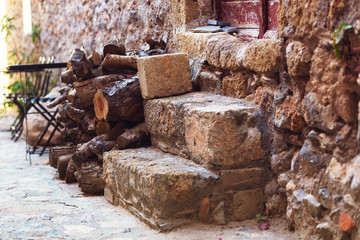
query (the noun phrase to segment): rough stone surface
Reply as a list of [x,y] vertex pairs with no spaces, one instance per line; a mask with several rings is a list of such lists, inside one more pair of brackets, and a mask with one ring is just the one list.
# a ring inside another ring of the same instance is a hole
[[186,54],[176,53],[178,54],[170,54],[138,58],[137,62],[138,64],[138,72],[142,97],[145,99],[151,99],[159,97],[164,97],[182,94],[188,92],[192,89],[189,60]]
[[311,216],[315,218],[316,217],[320,217],[321,215],[322,210],[321,205],[313,195],[309,194],[304,197],[304,203],[305,209],[309,212]]
[[235,219],[238,220],[246,219],[250,218],[254,218],[256,214],[263,212],[263,190],[261,189],[255,189],[251,190],[248,190],[239,192],[234,195],[233,203],[234,205],[234,211]]
[[[187,0],[175,1],[165,1],[160,0],[150,1],[143,0],[133,1],[117,1],[113,0],[105,1],[89,1],[79,5],[72,1],[49,1],[45,2],[37,0],[32,2],[32,20],[35,25],[40,23],[41,35],[40,47],[44,56],[56,56],[57,61],[64,61],[68,60],[72,50],[84,46],[88,54],[95,50],[102,54],[104,43],[117,39],[122,43],[124,43],[127,50],[135,50],[140,47],[144,48],[148,47],[145,41],[148,36],[158,41],[163,40],[167,45],[169,50],[174,50],[176,45],[176,34],[181,30],[189,29],[206,24],[208,19],[212,17],[211,1],[207,0],[191,1]],[[21,0],[19,5],[14,10],[19,27],[17,32],[22,33],[22,21]],[[19,34],[18,38],[25,38],[26,34]],[[8,16],[13,16],[10,11]],[[10,5],[14,5],[13,0]]]
[[226,35],[226,33],[201,33],[203,34],[188,32],[179,32],[177,36],[178,46],[178,50],[181,52],[188,54],[192,57],[200,57],[204,54],[206,53],[206,48],[208,39],[213,36],[224,35]]
[[178,154],[189,157],[195,161],[205,163],[211,166],[216,167],[228,168],[232,166],[243,165],[263,158],[265,154],[261,147],[261,133],[257,130],[255,114],[259,108],[255,105],[251,105],[245,101],[233,99],[207,93],[191,93],[182,96],[151,100],[147,101],[144,106],[145,112],[145,121],[146,127],[151,135],[152,144],[167,152]]
[[311,58],[312,56],[311,54],[305,45],[301,42],[295,41],[287,45],[286,50],[286,55],[288,68],[288,72],[291,77],[298,77],[307,76],[309,75]]
[[300,151],[299,156],[299,160],[304,170],[308,175],[312,175],[314,174],[327,164],[328,159],[319,152],[319,151],[313,144],[310,140],[306,140],[303,146]]
[[248,94],[247,88],[248,82],[250,75],[247,71],[243,70],[244,71],[235,72],[231,72],[231,74],[226,76],[222,79],[222,84],[221,93],[222,95],[237,98],[245,98]]
[[245,54],[243,60],[242,65],[246,68],[253,71],[261,73],[264,72],[278,72],[280,64],[280,46],[276,40],[268,39],[262,39],[260,40],[254,40],[247,46]]
[[262,175],[263,169],[259,168],[250,168],[246,169],[226,170],[222,170],[221,172],[222,188],[226,190],[231,189],[235,189],[235,190],[239,189],[254,188],[261,185],[262,181]]
[[[182,218],[187,219],[198,212],[202,199],[210,195],[212,191],[212,185],[219,177],[215,174],[187,160],[167,154],[162,153],[158,150],[141,148],[143,149],[116,151],[107,152],[104,156],[104,162],[110,161],[115,169],[107,169],[108,164],[104,164],[105,179],[106,183],[111,182],[115,179],[116,185],[115,193],[119,198],[119,202],[137,215],[153,227],[164,230],[169,230],[178,224],[184,223],[178,220]],[[112,185],[109,189],[113,189]]]
[[224,202],[220,202],[213,211],[214,222],[215,224],[224,225],[226,223],[225,212],[225,206]]
[[227,34],[225,35],[216,35],[209,38],[207,42],[206,53],[206,59],[210,65],[227,70],[236,71],[241,69],[242,65],[241,61],[242,59],[242,53],[248,44],[244,42],[233,36]]
[[[176,229],[169,233],[161,233],[151,229],[132,214],[120,207],[113,206],[106,201],[103,196],[92,196],[84,195],[76,184],[67,184],[56,179],[57,174],[55,169],[44,164],[48,158],[46,153],[41,157],[32,154],[32,166],[25,160],[25,143],[22,137],[15,143],[11,140],[9,132],[3,131],[8,129],[8,125],[15,119],[3,118],[0,121],[0,170],[1,174],[0,201],[1,208],[0,215],[0,238],[6,239],[137,239],[177,240],[182,239],[205,239],[219,238],[228,239],[237,239],[241,234],[250,240],[256,240],[260,238],[288,240],[293,239],[302,239],[300,234],[285,230],[280,233],[276,228],[286,229],[286,223],[281,219],[272,220],[273,225],[278,227],[272,228],[267,231],[259,231],[257,224],[254,219],[243,222],[233,222],[221,227],[211,224],[194,223],[180,229]],[[239,226],[245,226],[240,229]]]

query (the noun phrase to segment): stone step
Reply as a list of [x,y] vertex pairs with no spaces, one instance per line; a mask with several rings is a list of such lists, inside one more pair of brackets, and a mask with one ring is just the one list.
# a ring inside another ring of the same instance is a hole
[[154,228],[163,231],[167,231],[195,220],[220,224],[233,220],[253,219],[257,213],[262,213],[263,209],[263,169],[259,168],[252,168],[228,170],[223,170],[215,173],[202,167],[187,159],[165,153],[155,148],[146,148],[119,150],[114,150],[104,154],[104,176],[106,184],[104,194],[107,201],[114,205],[121,205],[127,208],[139,218]]
[[188,94],[172,97],[149,100],[144,103],[146,129],[150,132],[152,145],[157,147],[163,151],[178,155],[215,170],[226,169],[241,168],[258,165],[262,165],[262,160],[265,156],[265,152],[262,147],[261,140],[261,133],[259,130],[261,127],[260,110],[259,106],[251,104],[244,100],[221,96],[203,92],[194,92]]
[[105,192],[105,198],[111,203],[115,205],[120,204],[126,207],[137,216],[154,228],[165,231],[187,223],[197,216],[202,201],[211,195],[218,180],[219,176],[202,167],[197,165],[190,161],[179,157],[164,153],[159,150],[151,148],[141,148],[139,149],[131,149],[119,151],[114,150],[104,154],[104,174],[106,183]]

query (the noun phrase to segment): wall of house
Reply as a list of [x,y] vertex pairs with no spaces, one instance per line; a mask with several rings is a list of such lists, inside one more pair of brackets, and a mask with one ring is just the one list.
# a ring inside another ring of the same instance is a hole
[[67,61],[73,49],[83,46],[89,53],[95,50],[101,53],[104,44],[112,40],[117,40],[125,44],[127,50],[136,50],[140,47],[148,47],[144,40],[148,37],[166,42],[169,52],[174,48],[174,37],[177,32],[185,30],[189,28],[203,24],[206,20],[212,16],[211,0],[190,1],[186,0],[177,1],[147,0],[130,1],[128,0],[117,1],[113,0],[99,1],[84,1],[80,4],[75,1],[43,1],[37,0],[32,2],[33,10],[33,22],[41,24],[41,45],[43,54],[48,55],[55,55],[59,61]]
[[[188,52],[192,57],[193,80],[198,89],[228,96],[245,99],[261,106],[263,119],[262,136],[262,146],[267,153],[269,178],[264,190],[266,198],[265,213],[270,215],[283,214],[288,218],[290,228],[305,231],[308,239],[314,239],[314,235],[321,236],[325,239],[358,239],[359,233],[357,229],[360,219],[359,203],[360,197],[360,159],[359,128],[360,70],[360,24],[359,15],[360,2],[355,0],[345,1],[318,0],[312,1],[301,1],[281,0],[279,4],[278,16],[279,22],[278,35],[276,39],[255,40],[250,43],[243,42],[233,36],[221,34],[209,34],[179,33],[179,51]],[[335,55],[332,34],[344,22],[353,27],[344,33],[340,31],[337,45],[340,53],[338,59]]]

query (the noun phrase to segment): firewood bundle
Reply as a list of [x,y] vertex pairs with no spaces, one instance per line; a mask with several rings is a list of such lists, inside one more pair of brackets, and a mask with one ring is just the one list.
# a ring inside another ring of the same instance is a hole
[[143,122],[144,117],[143,106],[143,101],[140,90],[139,80],[137,76],[137,57],[163,53],[163,49],[155,48],[160,44],[149,40],[150,50],[146,52],[137,52],[137,54],[126,54],[124,45],[114,42],[105,45],[102,57],[97,51],[88,56],[82,49],[75,49],[68,64],[68,68],[61,75],[61,82],[68,84],[60,90],[61,95],[47,106],[51,108],[58,106],[59,112],[58,121],[64,125],[61,134],[64,141],[72,144],[74,150],[69,152],[69,143],[64,149],[65,153],[61,155],[61,146],[54,149],[55,154],[50,154],[50,164],[58,169],[60,178],[69,183],[77,180],[83,192],[91,194],[101,193],[104,188],[102,161],[103,153],[115,148],[120,149],[133,148],[150,145],[150,141]]

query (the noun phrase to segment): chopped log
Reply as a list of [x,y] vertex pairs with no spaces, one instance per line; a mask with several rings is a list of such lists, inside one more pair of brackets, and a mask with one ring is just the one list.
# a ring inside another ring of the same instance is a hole
[[142,123],[131,129],[128,129],[116,139],[116,148],[120,150],[126,149],[129,148],[136,148],[150,146],[150,138],[148,133],[145,128],[145,125],[146,124]]
[[99,123],[98,121],[95,127],[95,133],[98,135],[106,134],[106,133],[110,132],[110,124],[107,122],[103,121],[99,121]]
[[85,111],[83,110],[72,107],[69,103],[64,109],[66,110],[68,116],[73,120],[78,123],[82,123],[81,122],[85,115]]
[[59,93],[61,90],[61,95],[54,100],[46,106],[49,108],[52,108],[60,104],[61,103],[63,103],[66,99],[67,101],[67,97],[69,92],[71,88],[71,85],[69,85],[65,87],[60,90]]
[[69,84],[71,84],[75,82],[76,81],[76,77],[73,73],[72,69],[69,69],[61,73],[61,77],[60,78],[62,83]]
[[74,153],[72,153],[65,155],[61,156],[58,158],[57,167],[59,175],[59,178],[63,180],[65,179],[67,167],[68,167],[68,164],[72,158],[72,157]]
[[84,193],[91,194],[102,194],[104,190],[105,184],[102,165],[95,161],[90,161],[92,162],[85,162],[81,164],[81,168],[78,172],[77,170],[78,175],[79,185]]
[[75,153],[75,146],[59,146],[55,147],[51,147],[49,153],[49,162],[51,167],[56,168],[57,168],[57,164],[58,160],[59,157],[65,155],[72,153]]
[[103,51],[103,55],[105,58],[107,54],[125,55],[126,53],[125,46],[117,41],[112,41],[110,42],[104,46]]
[[96,120],[94,115],[92,114],[86,113],[83,119],[81,126],[84,131],[91,132],[95,132],[96,121],[94,120]]
[[88,55],[88,60],[93,68],[98,67],[100,65],[101,61],[101,57],[100,53],[99,53],[96,51],[94,51],[89,57]]
[[93,98],[96,93],[98,89],[102,89],[107,87],[112,82],[120,81],[124,78],[130,77],[128,75],[118,74],[109,74],[111,75],[107,75],[98,77],[81,82],[75,82],[74,86],[76,90],[78,98],[79,98],[80,102],[84,108],[89,108],[87,107],[93,106]]
[[75,50],[71,57],[70,63],[72,70],[73,73],[76,77],[78,82],[79,81],[83,81],[91,78],[95,75],[93,75],[91,65],[89,61],[87,60],[86,55],[83,51],[79,49],[75,49]]
[[76,96],[76,89],[75,88],[71,88],[68,93],[67,98],[70,102],[73,102]]
[[100,161],[102,158],[102,154],[107,151],[110,151],[115,145],[115,141],[109,141],[105,138],[108,136],[104,134],[98,136],[83,144],[79,147],[73,157],[74,162],[79,166],[84,162],[87,160],[92,157],[97,156]]
[[137,71],[137,58],[134,56],[125,56],[110,54],[108,54],[104,59],[102,65],[102,69],[105,70],[113,70],[128,69]]
[[95,114],[98,120],[107,120],[107,116],[109,111],[109,107],[108,102],[104,96],[101,89],[98,89],[93,99],[94,107]]
[[145,41],[148,45],[149,43],[150,50],[157,49],[163,49],[163,51],[166,47],[166,43],[162,40],[158,41],[153,39],[154,38],[148,37],[145,40]]
[[[143,101],[140,90],[140,85],[137,76],[129,79],[123,79],[120,81],[110,83],[106,88],[101,89],[103,94],[99,94],[93,101],[99,101],[94,106],[95,113],[102,113],[98,116],[109,121],[113,121],[122,120],[134,122],[139,122],[144,118],[143,111]],[[105,109],[101,109],[102,106],[106,107],[105,103],[107,102],[108,106],[108,111],[105,111]]]
[[65,181],[67,183],[72,183],[77,182],[77,180],[74,174],[75,174],[76,170],[77,171],[81,169],[77,167],[73,160],[69,160],[71,161],[69,162],[66,170]]

